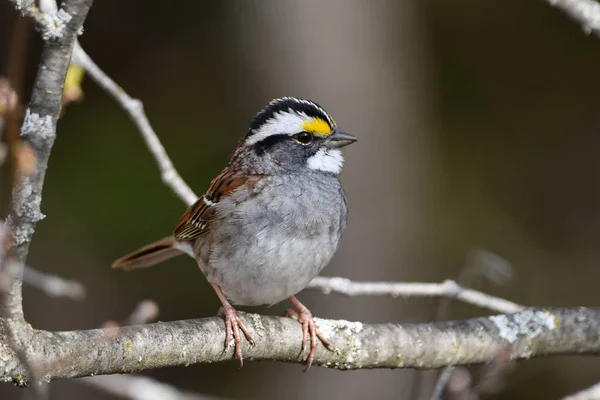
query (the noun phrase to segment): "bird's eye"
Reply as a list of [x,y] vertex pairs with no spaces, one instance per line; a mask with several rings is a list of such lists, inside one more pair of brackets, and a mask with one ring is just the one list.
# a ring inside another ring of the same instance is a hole
[[298,133],[295,138],[298,142],[305,145],[311,143],[313,139],[313,135],[311,133],[304,131],[299,133]]

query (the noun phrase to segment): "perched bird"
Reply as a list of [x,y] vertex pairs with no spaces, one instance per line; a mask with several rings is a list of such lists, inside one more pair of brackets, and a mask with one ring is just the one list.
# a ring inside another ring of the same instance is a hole
[[329,263],[337,248],[346,224],[348,212],[345,194],[337,177],[343,166],[343,157],[339,149],[356,141],[355,137],[338,129],[336,123],[322,107],[311,101],[290,97],[274,99],[255,116],[246,135],[232,153],[229,164],[210,184],[205,194],[186,210],[177,223],[172,235],[144,247],[115,261],[113,267],[127,270],[148,267],[183,253],[193,256],[223,305],[218,313],[224,317],[226,324],[225,347],[234,342],[236,358],[242,363],[241,332],[252,345],[254,341],[231,303],[248,306],[271,305],[288,298],[297,311],[290,310],[285,314],[298,320],[303,328],[302,352],[310,343],[310,351],[306,363],[307,370],[314,359],[318,337],[330,350],[333,346],[316,328],[311,312],[295,297]]

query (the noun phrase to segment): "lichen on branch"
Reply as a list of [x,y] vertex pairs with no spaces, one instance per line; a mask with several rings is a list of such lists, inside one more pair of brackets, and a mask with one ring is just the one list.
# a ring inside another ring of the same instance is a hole
[[[319,345],[314,364],[335,369],[402,368],[435,369],[450,365],[461,365],[487,362],[496,358],[500,351],[508,351],[510,358],[515,360],[554,354],[581,353],[594,354],[600,352],[600,308],[550,308],[546,309],[526,309],[517,313],[458,321],[406,324],[368,324],[338,320],[317,319],[318,328],[337,346],[338,351],[330,351]],[[35,331],[29,340],[31,362],[45,380],[107,374],[136,372],[155,368],[233,360],[233,348],[223,349],[225,327],[221,318],[214,318],[167,322],[117,328],[64,332]],[[256,340],[254,348],[244,343],[245,359],[303,363],[307,354],[300,355],[301,325],[291,319],[242,313],[242,318]],[[26,370],[9,348],[0,346],[0,380],[11,380],[18,376],[28,378]]]

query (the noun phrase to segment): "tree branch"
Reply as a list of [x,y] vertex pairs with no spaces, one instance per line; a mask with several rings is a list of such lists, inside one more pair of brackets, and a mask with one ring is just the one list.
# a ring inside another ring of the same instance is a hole
[[[341,370],[369,368],[438,368],[446,366],[487,362],[494,359],[501,349],[509,348],[511,359],[525,359],[544,355],[585,353],[594,354],[600,352],[600,308],[551,308],[547,309],[527,309],[517,313],[459,321],[411,324],[381,324],[371,325],[354,322],[317,319],[319,330],[340,349],[334,353],[319,346],[314,364]],[[222,349],[225,327],[221,318],[209,318],[108,329],[62,332],[32,331],[28,340],[30,360],[44,380],[106,374],[136,372],[154,368],[229,360],[233,358],[233,348]],[[252,349],[244,342],[244,353],[248,360],[265,360],[302,363],[305,356],[299,357],[301,338],[301,325],[292,319],[246,314],[241,315],[257,342]],[[0,380],[9,381],[20,375],[27,380],[27,372],[6,342],[0,338]]]
[[53,18],[54,30],[51,36],[46,37],[37,76],[35,81],[30,104],[27,110],[21,129],[21,135],[28,143],[34,151],[36,160],[36,167],[33,173],[23,176],[13,189],[11,213],[7,221],[12,233],[12,240],[9,257],[13,258],[20,267],[10,276],[11,282],[10,288],[1,307],[2,314],[14,319],[23,320],[22,299],[22,289],[23,269],[29,249],[29,245],[37,223],[45,217],[41,211],[41,194],[49,157],[55,138],[63,85],[77,34],[80,30],[93,0],[71,0],[66,2]]
[[[222,349],[225,328],[221,318],[213,318],[84,331],[56,332],[33,330],[23,319],[21,288],[24,264],[36,223],[44,217],[40,210],[42,188],[48,160],[54,140],[63,84],[73,47],[77,46],[73,61],[79,64],[128,111],[157,161],[163,180],[188,204],[196,200],[196,196],[179,176],[151,127],[139,101],[130,97],[104,73],[93,62],[75,42],[92,0],[67,0],[61,10],[41,13],[33,1],[11,0],[26,14],[34,18],[46,42],[31,101],[20,134],[27,139],[36,156],[36,170],[22,179],[14,189],[10,225],[13,241],[11,266],[16,266],[17,273],[12,275],[7,301],[0,310],[7,319],[0,319],[0,381],[24,382],[40,375],[44,380],[139,371],[154,368],[233,359],[233,348]],[[317,278],[310,287],[352,295],[427,296],[447,296],[491,309],[517,313],[461,321],[408,324],[385,324],[371,325],[348,321],[316,320],[319,328],[340,350],[332,353],[320,346],[314,364],[339,369],[384,368],[430,368],[486,362],[495,359],[501,349],[509,348],[512,360],[555,354],[578,353],[596,354],[600,351],[600,309],[523,309],[520,305],[460,287],[453,281],[436,284],[394,284],[379,282],[355,283],[338,278]],[[257,340],[257,346],[250,348],[244,343],[247,359],[302,363],[305,356],[299,357],[301,326],[291,319],[242,314],[243,318]],[[584,23],[586,28],[598,35],[598,4],[587,0],[548,0]],[[27,352],[26,361],[18,352],[25,348]]]
[[525,307],[504,299],[488,295],[484,293],[462,287],[452,280],[447,280],[440,284],[436,283],[402,282],[355,282],[345,278],[333,277],[317,277],[309,284],[308,288],[321,290],[325,295],[333,292],[349,296],[389,296],[394,298],[401,297],[444,297],[453,298],[480,307],[503,313],[516,313]]
[[[22,1],[14,0],[15,5],[24,13],[34,18],[45,41],[30,103],[21,127],[21,135],[27,144],[23,148],[29,159],[17,163],[12,198],[11,211],[5,225],[11,230],[8,240],[2,240],[3,250],[7,249],[0,262],[2,277],[8,281],[5,290],[1,292],[0,311],[0,332],[4,337],[3,346],[12,352],[25,370],[35,379],[38,375],[29,353],[29,339],[34,332],[30,325],[25,322],[22,304],[22,284],[26,260],[30,242],[37,223],[45,217],[41,212],[41,194],[50,153],[54,142],[57,122],[60,110],[62,90],[74,43],[93,0],[66,0],[61,9],[51,14],[42,14],[35,6],[34,1]],[[46,398],[46,390],[36,385],[36,394],[41,398]],[[25,383],[16,375],[15,380],[20,386]]]
[[[114,395],[133,400],[212,400],[219,399],[194,393],[184,391],[168,384],[157,381],[149,377],[141,376],[133,374],[126,375],[122,374],[112,374],[114,375],[88,377],[82,378],[76,381]],[[124,325],[131,325],[146,324],[157,319],[159,310],[158,306],[153,300],[144,300],[137,305],[134,310],[126,320]],[[115,321],[107,321],[102,325],[104,328],[111,327],[119,327]]]

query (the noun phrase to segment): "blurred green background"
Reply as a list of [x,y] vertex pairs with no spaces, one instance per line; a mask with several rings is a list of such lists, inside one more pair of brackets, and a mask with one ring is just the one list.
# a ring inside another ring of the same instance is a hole
[[[92,58],[129,93],[143,101],[150,120],[181,175],[200,194],[224,165],[253,115],[272,98],[287,95],[305,97],[321,103],[344,129],[361,139],[346,151],[346,166],[341,177],[351,210],[348,228],[336,258],[322,274],[360,280],[439,281],[458,276],[471,249],[486,248],[513,264],[516,277],[505,286],[482,285],[477,288],[525,305],[570,306],[598,306],[600,214],[600,78],[600,38],[585,35],[580,26],[543,1],[491,0],[419,1],[301,0],[173,2],[169,1],[95,1],[80,41]],[[181,257],[152,269],[128,273],[110,270],[111,260],[170,232],[185,206],[161,181],[154,161],[125,112],[89,79],[84,80],[85,101],[69,107],[60,122],[44,189],[43,211],[47,216],[37,229],[28,262],[36,268],[83,282],[89,294],[83,302],[49,299],[35,289],[25,287],[25,313],[35,328],[57,330],[94,328],[108,320],[124,320],[138,302],[149,297],[158,303],[162,321],[215,315],[220,302],[191,259]],[[301,365],[249,362],[240,371],[236,362],[148,371],[148,375],[182,388],[210,395],[247,399],[364,398],[407,399],[417,372],[382,370],[343,372],[315,368],[303,375]],[[499,392],[487,398],[502,399],[556,398],[595,383],[600,377],[600,360],[587,357],[556,357],[522,362],[509,372]],[[375,323],[431,321],[437,301],[343,297],[306,291],[298,296],[317,316]],[[50,384],[52,399],[109,399],[113,398],[74,381],[57,381]],[[17,15],[5,0],[0,3],[0,75],[5,75],[11,34]],[[41,40],[32,32],[25,69],[27,99],[40,54]],[[463,318],[486,314],[480,309],[453,303],[448,318]],[[0,398],[18,399],[24,392],[2,384]],[[282,304],[255,312],[280,314],[288,305]],[[426,374],[419,385],[431,383],[431,374]]]

